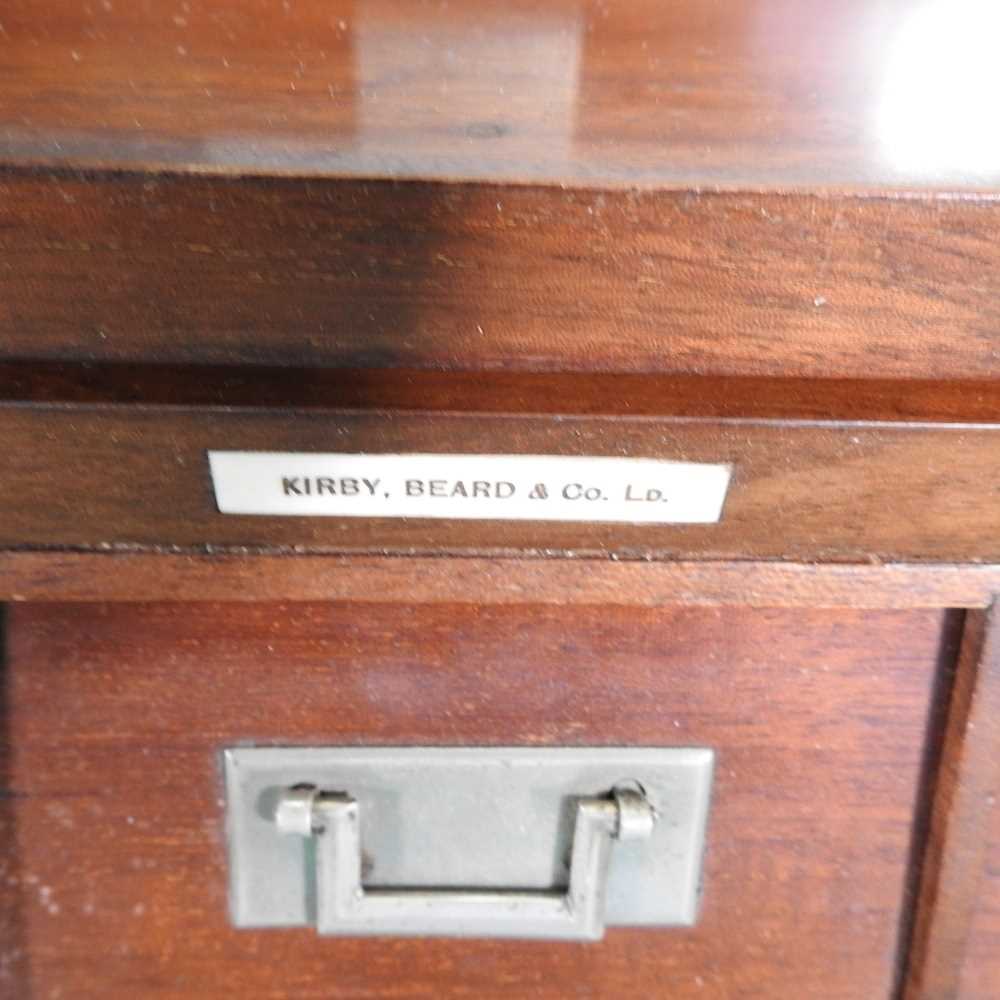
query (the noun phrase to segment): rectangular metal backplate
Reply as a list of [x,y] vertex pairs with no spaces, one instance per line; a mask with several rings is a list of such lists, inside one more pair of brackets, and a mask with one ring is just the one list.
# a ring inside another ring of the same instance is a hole
[[714,752],[699,748],[278,748],[235,748],[225,751],[231,916],[238,927],[281,927],[315,923],[314,842],[280,833],[273,820],[276,799],[283,790],[301,783],[352,796],[360,804],[363,881],[366,887],[534,889],[555,889],[566,885],[576,799],[608,794],[615,785],[639,783],[659,815],[651,840],[619,843],[613,852],[608,878],[606,913],[607,925],[690,925],[696,920]]

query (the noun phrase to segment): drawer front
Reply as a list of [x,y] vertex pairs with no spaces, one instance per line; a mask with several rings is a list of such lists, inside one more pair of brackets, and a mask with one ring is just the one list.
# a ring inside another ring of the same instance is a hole
[[[898,969],[904,898],[913,887],[913,818],[920,795],[934,684],[959,622],[947,612],[435,605],[338,604],[12,605],[7,620],[7,794],[3,800],[9,949],[1,971],[17,996],[321,998],[541,998],[640,995],[676,998],[890,998]],[[602,943],[317,938],[311,930],[236,930],[228,921],[220,750],[236,744],[360,745],[703,746],[717,750],[701,919],[691,929],[611,929]]]
[[[0,483],[0,545],[83,549],[203,550],[462,554],[565,553],[636,558],[687,558],[867,562],[876,554],[883,561],[1000,562],[1000,498],[989,475],[1000,446],[1000,428],[988,427],[668,419],[519,417],[223,410],[218,408],[104,407],[13,406],[0,406],[0,437],[6,445],[10,471]],[[578,496],[578,521],[423,519],[385,516],[386,508],[359,501],[370,516],[267,516],[219,513],[207,453],[216,450],[322,453],[332,451],[373,455],[440,453],[626,457],[732,465],[732,475],[719,524],[603,524]]]

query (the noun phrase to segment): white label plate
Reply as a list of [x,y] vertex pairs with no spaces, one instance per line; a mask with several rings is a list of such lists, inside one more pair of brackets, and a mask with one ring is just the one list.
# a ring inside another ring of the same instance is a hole
[[676,524],[718,522],[731,476],[731,465],[630,458],[522,455],[300,453],[290,452],[212,451],[208,453],[217,506],[223,514],[263,515],[563,521]]

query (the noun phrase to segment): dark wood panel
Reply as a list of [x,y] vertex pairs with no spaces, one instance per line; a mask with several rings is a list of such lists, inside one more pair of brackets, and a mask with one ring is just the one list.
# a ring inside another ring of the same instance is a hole
[[470,185],[25,172],[0,171],[0,360],[94,361],[487,371],[638,372],[832,378],[996,379],[1000,315],[1000,200],[833,198],[791,193],[626,192]]
[[[444,6],[411,0],[246,0],[236,5],[203,0],[81,5],[73,0],[5,0],[0,38],[0,155],[10,162],[181,168],[223,172],[285,172],[616,184],[910,186],[962,190],[1000,185],[1000,162],[982,127],[994,114],[991,40],[998,26],[988,5],[922,6],[907,0],[730,0],[726,3],[576,0],[511,0],[500,7],[486,0],[456,0]],[[941,71],[929,79],[924,68],[932,62]]]
[[990,1000],[1000,987],[1000,954],[988,944],[997,940],[1000,926],[994,918],[999,884],[988,866],[991,861],[990,823],[1000,791],[1000,640],[996,607],[987,612],[968,613],[935,785],[927,851],[925,856],[904,1000],[947,1000],[961,996],[974,1000]]
[[1000,419],[1000,380],[923,380],[678,376],[630,373],[446,372],[399,369],[340,369],[219,365],[29,362],[0,362],[0,400],[20,402],[321,409],[365,409],[443,413],[492,413],[718,417],[728,419],[846,420],[990,423]]
[[520,604],[657,606],[668,605],[778,607],[835,607],[885,609],[986,608],[1000,591],[1000,565],[879,564],[688,561],[467,557],[459,559],[428,557],[238,555],[117,552],[0,551],[0,600],[23,601],[299,601],[338,600],[440,604],[459,601],[488,605]]
[[31,1000],[26,988],[29,978],[22,894],[20,890],[20,860],[17,842],[13,767],[14,763],[14,748],[10,732],[9,690],[11,685],[8,657],[6,623],[6,606],[0,604],[0,996],[13,998],[19,996]]
[[[256,551],[575,555],[647,559],[704,557],[839,561],[945,561],[1000,562],[1000,499],[990,474],[1000,442],[999,428],[633,419],[573,419],[165,409],[149,408],[0,406],[0,435],[5,443],[6,474],[0,481],[0,545],[8,547],[183,549],[196,552],[217,547]],[[215,506],[205,451],[210,448],[287,451],[427,452],[626,455],[736,464],[721,523],[710,525],[649,525],[220,515]]]
[[[16,878],[30,963],[19,995],[98,997],[399,998],[601,997],[621,993],[659,997],[847,1000],[890,997],[929,703],[948,618],[943,612],[786,611],[371,605],[21,605],[10,608],[9,737],[15,747],[7,792],[14,809],[20,870]],[[381,744],[711,745],[719,752],[702,919],[695,929],[665,932],[617,930],[598,946],[490,942],[318,940],[309,932],[235,932],[227,926],[218,750],[243,740],[271,743]]]

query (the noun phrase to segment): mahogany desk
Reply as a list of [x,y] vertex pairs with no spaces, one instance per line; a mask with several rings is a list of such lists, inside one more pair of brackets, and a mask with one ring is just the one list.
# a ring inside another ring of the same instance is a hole
[[[1000,589],[1000,162],[996,5],[975,0],[840,0],[406,2],[402,0],[7,1],[0,9],[0,597],[5,603],[0,783],[0,996],[22,998],[668,998],[991,1000],[1000,994],[1000,638],[993,602]],[[711,746],[717,755],[700,920],[686,929],[611,929],[602,943],[319,937],[309,930],[236,930],[228,919],[220,750],[242,745]],[[721,520],[710,524],[231,515],[218,510],[205,455],[211,450],[615,456],[730,464],[733,473]]]

